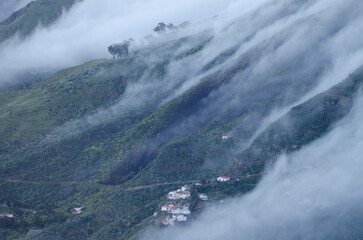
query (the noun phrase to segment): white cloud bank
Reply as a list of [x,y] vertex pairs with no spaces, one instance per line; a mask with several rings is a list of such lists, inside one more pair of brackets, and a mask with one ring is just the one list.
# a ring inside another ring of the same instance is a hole
[[107,0],[85,0],[77,4],[54,25],[48,29],[39,27],[35,33],[24,41],[15,38],[0,45],[0,82],[10,81],[13,74],[20,71],[34,69],[59,69],[79,64],[91,59],[108,57],[107,48],[111,43],[120,41],[133,37],[137,39],[151,33],[153,28],[161,21],[170,22],[177,24],[187,20],[193,22],[199,21],[217,14],[236,0],[178,0],[174,1],[162,0],[129,0],[125,1]]
[[254,191],[223,206],[209,209],[193,224],[184,228],[169,229],[145,238],[163,240],[173,234],[173,239],[208,239],[212,240],[223,239],[279,239],[283,240],[294,239],[360,239],[363,235],[363,188],[363,157],[363,127],[362,123],[363,115],[363,99],[362,95],[350,114],[336,126],[334,130],[324,137],[294,154],[287,156],[281,156],[273,168],[269,170]]
[[[149,235],[143,239],[156,239],[160,240],[169,239],[171,235],[175,240],[182,239],[279,239],[283,240],[294,239],[363,239],[363,188],[363,177],[362,173],[363,163],[363,127],[361,123],[363,118],[363,97],[361,93],[359,99],[349,115],[337,124],[333,131],[321,139],[305,147],[297,153],[286,156],[281,156],[273,168],[268,171],[254,191],[222,206],[207,209],[201,217],[187,226],[179,228],[171,228]],[[362,44],[360,42],[363,18],[355,10],[362,6],[360,1],[329,1],[321,0],[315,6],[327,17],[322,21],[307,25],[307,29],[310,34],[293,34],[287,44],[283,44],[278,51],[274,51],[262,61],[258,63],[262,72],[283,60],[290,61],[286,56],[305,56],[298,51],[308,51],[311,63],[304,65],[322,64],[326,69],[319,78],[320,83],[301,99],[282,111],[284,113],[290,108],[327,89],[344,79],[357,68],[363,64]],[[347,25],[337,30],[331,27],[344,20],[338,16],[348,16]],[[332,32],[328,39],[324,37],[319,40],[319,34]],[[283,113],[279,113],[268,121],[267,125],[278,118]],[[321,32],[312,31],[315,27],[320,28]],[[318,44],[312,44],[315,40]],[[259,68],[254,66],[255,70]]]

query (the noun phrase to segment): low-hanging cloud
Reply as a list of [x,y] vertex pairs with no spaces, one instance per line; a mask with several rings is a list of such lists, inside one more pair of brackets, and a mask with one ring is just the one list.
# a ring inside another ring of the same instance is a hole
[[[279,16],[276,21],[261,29],[251,30],[254,36],[247,41],[243,41],[240,48],[234,58],[238,59],[241,55],[268,40],[273,45],[276,40],[276,36],[282,35],[282,44],[276,49],[261,49],[264,55],[260,58],[228,84],[222,87],[205,100],[205,108],[185,121],[184,126],[194,125],[202,119],[207,119],[213,116],[220,109],[227,109],[226,105],[235,111],[248,107],[251,101],[255,102],[265,98],[266,94],[259,94],[263,90],[262,86],[267,83],[272,87],[270,92],[283,93],[286,98],[265,118],[256,119],[252,122],[261,122],[252,137],[250,143],[265,128],[274,121],[281,117],[293,107],[300,104],[308,99],[340,82],[362,64],[363,54],[363,44],[358,43],[357,33],[361,32],[363,20],[356,11],[352,11],[352,7],[356,6],[355,2],[344,2],[342,7],[342,2],[336,1],[334,8],[325,1],[309,1],[313,4],[301,5],[299,11],[294,11],[289,15],[286,11],[283,17]],[[306,90],[300,92],[289,90],[284,90],[284,87],[298,83],[309,78],[313,80],[310,87],[306,86]],[[262,12],[258,21],[263,25],[265,15],[274,20],[273,13],[278,13],[289,5],[282,2],[278,9],[275,5],[273,11]],[[244,139],[240,144],[244,147],[249,145]],[[276,71],[283,71],[274,78],[270,75],[276,75]],[[231,65],[232,60],[226,62],[225,66]],[[250,94],[239,94],[242,92],[253,93],[252,98]],[[343,17],[350,13],[351,19]],[[246,128],[246,120],[241,123]],[[319,75],[314,76],[314,72],[318,71]],[[351,63],[342,65],[342,61]],[[352,44],[342,44],[348,41]],[[289,70],[284,73],[284,68]],[[284,35],[284,31],[290,32]]]
[[1,84],[6,81],[11,81],[13,75],[20,71],[31,70],[55,70],[78,64],[91,59],[107,57],[107,46],[114,42],[120,42],[131,37],[139,39],[146,35],[152,33],[153,26],[162,21],[178,24],[184,21],[196,22],[215,15],[228,6],[233,0],[224,1],[218,0],[209,1],[205,0],[191,1],[193,0],[181,1],[153,0],[120,1],[108,0],[103,1],[93,0],[86,0],[77,3],[70,11],[62,16],[57,23],[48,28],[38,27],[34,34],[24,40],[15,38],[9,40],[0,45],[0,60]]
[[360,239],[363,235],[362,223],[363,219],[363,208],[361,202],[363,198],[363,191],[361,187],[363,183],[363,176],[361,172],[363,165],[362,157],[363,151],[363,128],[361,122],[363,115],[363,96],[360,95],[359,99],[349,115],[335,126],[334,130],[321,139],[293,154],[281,156],[274,167],[270,169],[253,192],[220,206],[207,209],[199,219],[187,227],[165,230],[143,239],[168,239],[171,234],[176,239],[281,239]]
[[[361,93],[359,99],[349,115],[342,121],[337,124],[334,130],[324,137],[294,154],[281,156],[273,168],[269,169],[258,186],[253,192],[222,206],[207,209],[203,215],[189,226],[175,229],[171,228],[149,235],[143,239],[168,239],[171,235],[176,239],[335,239],[360,239],[363,235],[362,225],[363,219],[363,210],[361,203],[363,192],[360,187],[363,183],[363,178],[359,170],[363,165],[362,157],[363,141],[363,129],[361,125],[363,101],[363,97]],[[320,11],[323,17],[319,22],[320,26],[313,27],[314,21],[301,27],[310,30],[311,35],[295,34],[289,35],[290,40],[280,46],[279,51],[271,51],[248,72],[242,75],[245,79],[267,73],[273,66],[282,66],[295,57],[301,57],[306,59],[300,67],[306,70],[315,65],[323,69],[311,89],[293,102],[285,102],[281,107],[285,107],[274,112],[262,122],[262,126],[254,136],[293,107],[338,83],[363,64],[362,45],[359,41],[363,19],[354,8],[362,4],[358,1],[316,1]],[[290,76],[302,77],[307,76],[295,69]],[[230,93],[231,87],[220,91],[221,96]],[[211,106],[221,100],[215,97],[218,101],[205,101]],[[344,25],[338,27],[335,20]],[[349,13],[349,18],[341,18]],[[297,33],[302,29],[297,25]],[[313,14],[310,18],[317,19]],[[315,31],[321,28],[321,32]]]
[[[216,66],[213,71],[233,66],[244,55],[255,48],[264,53],[246,69],[236,76],[230,83],[223,86],[204,100],[204,110],[194,114],[169,131],[176,133],[181,132],[187,132],[209,119],[225,105],[231,110],[249,108],[249,103],[265,99],[265,94],[258,94],[264,84],[268,83],[276,94],[283,92],[284,87],[312,77],[312,72],[322,71],[322,75],[315,80],[312,86],[319,85],[311,91],[308,86],[305,92],[299,94],[286,92],[286,101],[280,104],[280,109],[274,111],[263,121],[264,112],[252,122],[261,124],[251,127],[256,129],[250,141],[271,122],[271,118],[276,120],[290,109],[311,97],[323,91],[337,83],[358,67],[363,56],[362,51],[363,44],[355,36],[360,32],[362,19],[352,8],[356,2],[352,0],[344,2],[336,0],[331,7],[327,1],[297,1],[293,3],[282,1],[265,1],[259,2],[251,11],[247,11],[241,6],[241,13],[244,9],[247,16],[231,19],[227,13],[230,9],[225,10],[220,16],[209,22],[214,29],[212,41],[199,53],[184,60],[171,62],[164,78],[153,81],[146,76],[145,80],[129,86],[121,100],[110,108],[101,110],[96,113],[68,123],[56,130],[57,139],[76,134],[91,126],[112,120],[140,108],[151,100],[160,96],[165,96],[164,100],[156,101],[155,107],[181,94],[195,85],[209,72],[201,75],[197,74],[201,67],[211,61],[225,50],[234,46],[238,46],[238,50],[224,63]],[[289,71],[273,78],[268,77],[287,67]],[[156,58],[147,60],[152,64],[166,57],[159,54]],[[248,95],[240,95],[241,92],[255,92],[254,96]],[[248,146],[244,139],[240,144],[244,147]],[[256,11],[260,14],[260,18],[254,19]],[[349,66],[340,63],[341,61],[350,62]],[[341,44],[349,40],[351,44]],[[157,96],[149,95],[157,91]],[[345,17],[349,12],[350,18]],[[277,48],[271,47],[278,44]],[[224,29],[221,24],[224,23]]]

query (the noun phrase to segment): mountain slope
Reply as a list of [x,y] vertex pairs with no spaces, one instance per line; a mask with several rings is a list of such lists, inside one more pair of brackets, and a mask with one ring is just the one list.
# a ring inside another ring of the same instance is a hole
[[[335,60],[339,56],[345,60],[361,46],[355,42],[350,20],[360,14],[347,8],[329,10],[310,9],[316,1],[295,0],[286,7],[288,1],[271,4],[233,20],[220,29],[209,26],[182,29],[158,34],[139,44],[131,45],[129,56],[115,59],[100,59],[62,70],[52,75],[29,80],[22,86],[0,91],[0,204],[3,203],[3,211],[14,211],[18,218],[6,221],[1,218],[0,239],[24,238],[29,229],[42,229],[37,239],[132,239],[154,223],[159,218],[158,213],[168,191],[179,188],[181,184],[204,183],[199,187],[192,187],[194,205],[197,209],[197,191],[207,192],[213,203],[248,192],[255,187],[264,171],[265,164],[273,163],[281,154],[295,152],[330,132],[337,122],[349,113],[360,90],[363,78],[363,68],[340,69]],[[34,25],[21,25],[44,1],[35,1],[7,22],[15,29],[27,32]],[[330,89],[303,101],[330,73],[334,73],[335,67],[344,73],[329,82]],[[69,8],[74,1],[47,1],[51,6],[45,15],[49,22],[66,3]],[[215,178],[225,173],[241,180],[224,184],[217,184]],[[281,118],[268,121],[273,111],[291,107]],[[81,215],[72,214],[71,209],[76,206],[85,206]],[[339,44],[348,40],[353,42],[348,46]],[[341,52],[333,52],[337,45],[341,46]],[[345,72],[357,70],[347,78]],[[348,11],[350,18],[342,18]]]

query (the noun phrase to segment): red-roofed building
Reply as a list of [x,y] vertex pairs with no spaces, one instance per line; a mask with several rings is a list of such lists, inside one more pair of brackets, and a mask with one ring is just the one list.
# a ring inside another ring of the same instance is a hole
[[15,216],[11,213],[7,213],[9,214],[0,214],[0,217],[5,217],[12,218]]
[[85,207],[75,207],[72,209],[72,213],[75,214],[79,214],[83,211],[81,210]]
[[225,182],[230,180],[230,177],[225,176],[221,176],[217,178],[217,181],[221,182]]

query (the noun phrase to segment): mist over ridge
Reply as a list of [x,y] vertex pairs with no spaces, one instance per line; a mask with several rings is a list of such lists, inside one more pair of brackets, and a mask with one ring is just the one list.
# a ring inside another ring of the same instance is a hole
[[[184,1],[150,0],[121,1],[111,0],[82,0],[61,12],[55,22],[45,27],[40,24],[32,34],[21,38],[19,34],[0,43],[0,192],[0,211],[14,212],[14,219],[1,218],[0,238],[8,239],[30,235],[35,239],[171,239],[259,239],[348,239],[357,240],[363,237],[362,177],[363,133],[362,123],[363,47],[363,2],[359,0],[211,0]],[[170,226],[163,223],[176,214],[164,211],[162,206],[172,205],[188,207],[187,221]],[[191,198],[174,200],[167,197],[171,190],[179,189],[184,184]],[[121,54],[115,54],[107,47],[112,44],[128,48]],[[165,31],[152,29],[161,22],[169,24]],[[219,175],[232,177],[229,182],[217,182]],[[4,18],[16,7],[14,1],[3,14]],[[200,198],[200,193],[208,195],[208,202]]]

